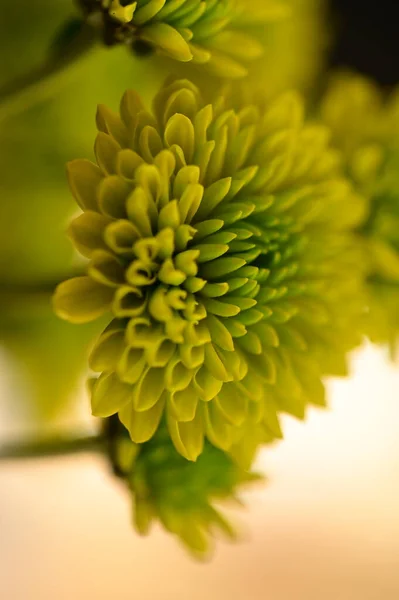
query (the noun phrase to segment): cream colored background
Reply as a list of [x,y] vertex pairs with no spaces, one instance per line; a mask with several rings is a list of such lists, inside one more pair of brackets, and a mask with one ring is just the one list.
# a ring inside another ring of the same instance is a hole
[[189,559],[172,538],[156,530],[149,538],[141,539],[131,529],[128,497],[107,473],[101,460],[89,455],[71,458],[0,464],[0,599],[9,600],[210,600],[399,600],[399,373],[388,364],[381,351],[366,348],[355,356],[353,377],[349,380],[330,382],[331,411],[311,411],[306,425],[286,418],[285,425],[286,439],[282,444],[266,450],[259,459],[259,467],[269,475],[269,485],[247,494],[248,509],[239,513],[238,518],[246,537],[237,547],[220,543],[211,564],[199,565]]

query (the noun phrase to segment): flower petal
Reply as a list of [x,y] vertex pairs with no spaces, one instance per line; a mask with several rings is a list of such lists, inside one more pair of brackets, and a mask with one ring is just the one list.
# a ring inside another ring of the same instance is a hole
[[116,373],[103,373],[94,384],[92,389],[91,400],[92,412],[93,416],[102,417],[108,417],[116,413],[131,400],[133,390],[131,385],[121,382]]
[[202,452],[204,443],[204,426],[201,411],[197,410],[195,418],[189,422],[177,422],[168,410],[167,417],[168,429],[174,445],[175,445],[177,451],[189,461],[196,461],[198,457]]
[[161,399],[152,407],[145,411],[136,411],[131,403],[128,404],[119,411],[119,418],[128,430],[132,440],[137,444],[141,444],[146,442],[152,438],[158,427],[163,413],[165,401]]
[[72,192],[80,207],[84,210],[98,210],[97,201],[97,188],[103,177],[100,168],[90,161],[85,159],[79,159],[68,162],[67,166],[67,172],[69,184]]
[[100,249],[106,249],[106,245],[104,241],[104,232],[107,226],[110,222],[109,218],[96,212],[88,210],[72,221],[68,229],[69,235],[78,251],[84,256],[90,258],[94,251]]
[[114,293],[112,289],[94,281],[89,277],[83,276],[67,280],[57,286],[53,299],[55,311],[60,317],[74,323],[85,323],[96,319],[109,310]]

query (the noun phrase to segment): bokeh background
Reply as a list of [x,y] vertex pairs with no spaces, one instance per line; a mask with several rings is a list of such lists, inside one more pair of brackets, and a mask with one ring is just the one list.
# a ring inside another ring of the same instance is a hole
[[0,597],[5,600],[130,600],[137,597],[143,600],[265,600],[396,600],[399,596],[399,372],[389,364],[383,352],[367,347],[354,356],[352,377],[348,380],[330,382],[330,411],[313,411],[305,424],[286,419],[284,442],[263,452],[257,465],[269,478],[268,485],[254,489],[245,495],[246,509],[230,513],[242,530],[242,541],[234,546],[220,542],[211,563],[196,564],[170,536],[156,528],[147,539],[138,537],[129,526],[130,508],[128,494],[109,474],[105,464],[96,456],[10,462],[0,464]]
[[[170,537],[157,530],[145,541],[131,530],[129,498],[97,456],[0,463],[0,598],[5,600],[102,599],[185,600],[207,597],[216,600],[375,600],[399,599],[399,368],[391,364],[384,350],[367,346],[354,355],[351,379],[330,382],[330,411],[310,413],[305,424],[286,419],[284,443],[263,451],[257,467],[269,477],[269,484],[246,494],[247,509],[235,515],[243,530],[243,541],[237,546],[220,545],[211,564],[195,565]],[[92,431],[84,385],[84,356],[97,325],[79,328],[59,321],[51,312],[50,295],[56,282],[79,267],[64,231],[75,206],[65,183],[64,163],[74,157],[91,157],[95,129],[94,114],[98,101],[114,107],[126,87],[136,87],[148,98],[164,76],[163,64],[129,56],[123,48],[96,49],[89,53],[56,88],[53,94],[22,114],[0,114],[0,443],[22,436],[55,431]],[[399,83],[399,50],[394,18],[395,2],[384,0],[372,6],[358,0],[290,0],[296,18],[284,25],[270,26],[264,70],[270,92],[297,86],[311,97],[320,87],[326,67],[349,66],[387,85]],[[2,1],[0,24],[0,89],[43,62],[73,13],[72,0],[19,0],[18,4]]]

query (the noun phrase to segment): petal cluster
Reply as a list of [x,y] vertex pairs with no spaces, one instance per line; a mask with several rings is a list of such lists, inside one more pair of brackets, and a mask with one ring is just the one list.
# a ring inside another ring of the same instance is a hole
[[138,532],[144,535],[148,533],[152,524],[159,521],[165,529],[173,534],[198,558],[205,558],[209,553],[215,533],[220,533],[229,539],[237,537],[231,525],[213,504],[225,501],[241,503],[237,494],[245,485],[262,479],[259,475],[240,468],[228,455],[207,443],[201,456],[195,463],[188,462],[176,451],[165,427],[161,427],[152,440],[141,445],[134,444],[121,426],[116,426],[111,439],[113,469],[128,485],[132,494],[134,523]]
[[126,43],[141,51],[153,48],[159,53],[181,62],[190,62],[201,66],[214,75],[230,78],[237,78],[245,76],[247,72],[245,64],[262,55],[262,45],[250,31],[262,24],[285,16],[286,12],[282,0],[255,0],[250,12],[243,0],[140,0],[129,2],[118,0],[81,0],[82,7],[92,19],[96,13],[100,16],[106,44]]
[[343,153],[347,173],[364,196],[368,199],[369,207],[366,217],[359,230],[369,268],[368,279],[368,296],[369,310],[366,326],[367,332],[375,342],[388,342],[393,349],[399,338],[399,153],[399,94],[396,90],[387,97],[370,81],[363,77],[349,73],[340,73],[332,79],[321,106],[321,116],[332,130],[333,142]]
[[294,93],[285,95],[266,105],[250,104],[233,109],[226,94],[211,103],[205,102],[196,86],[186,80],[168,80],[155,98],[150,113],[132,90],[123,95],[119,115],[101,106],[97,116],[98,134],[95,146],[97,165],[82,159],[69,164],[70,186],[83,213],[73,221],[69,231],[77,249],[88,258],[87,275],[64,282],[57,289],[54,301],[59,315],[74,322],[85,322],[108,312],[113,318],[91,352],[90,367],[102,375],[92,383],[92,408],[95,415],[105,417],[117,413],[136,443],[146,442],[154,435],[164,413],[175,448],[188,460],[196,460],[203,450],[204,437],[223,450],[251,455],[257,444],[281,436],[277,413],[282,410],[303,418],[307,403],[324,404],[323,374],[344,374],[346,352],[359,341],[355,325],[363,304],[358,300],[361,275],[351,230],[363,219],[364,203],[339,174],[337,153],[329,148],[326,128],[304,122],[302,102]]

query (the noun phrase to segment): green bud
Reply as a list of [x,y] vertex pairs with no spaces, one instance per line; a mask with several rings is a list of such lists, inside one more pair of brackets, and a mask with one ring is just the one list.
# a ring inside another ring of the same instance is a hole
[[[201,457],[194,463],[187,462],[176,450],[171,442],[167,428],[162,425],[151,440],[143,444],[134,444],[121,425],[111,419],[106,424],[109,438],[110,458],[114,472],[125,481],[131,492],[133,504],[133,519],[136,530],[143,535],[148,534],[152,524],[158,522],[169,532],[176,536],[195,557],[201,559],[207,558],[212,549],[214,534],[221,534],[231,540],[236,539],[236,532],[230,523],[224,518],[219,509],[222,501],[240,504],[238,493],[245,485],[263,479],[260,475],[241,468],[227,455],[207,442]],[[213,504],[218,503],[218,510]]]

